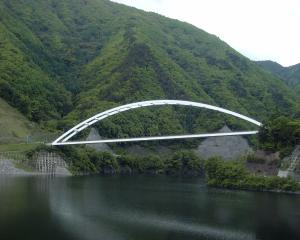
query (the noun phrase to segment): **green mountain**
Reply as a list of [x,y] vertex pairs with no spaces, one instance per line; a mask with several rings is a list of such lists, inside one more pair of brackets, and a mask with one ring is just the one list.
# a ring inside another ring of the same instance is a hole
[[285,81],[288,85],[289,86],[297,91],[297,92],[300,97],[300,64],[292,65],[294,66],[284,67],[277,63],[272,61],[259,61],[256,63],[268,71],[276,75]]
[[[203,102],[220,106],[263,120],[275,112],[290,114],[297,109],[296,95],[279,79],[272,74],[265,71],[215,36],[207,33],[189,24],[104,0],[30,0],[26,1],[10,0],[0,0],[0,96],[30,119],[41,123],[48,128],[66,129],[75,123],[110,107],[141,100],[156,99],[179,99]],[[222,117],[218,114],[205,111],[189,110],[179,107],[161,107],[154,109],[142,109],[116,116],[111,120],[106,120],[98,126],[104,136],[135,136],[190,132],[220,128],[225,122],[233,127],[243,125],[234,119]]]

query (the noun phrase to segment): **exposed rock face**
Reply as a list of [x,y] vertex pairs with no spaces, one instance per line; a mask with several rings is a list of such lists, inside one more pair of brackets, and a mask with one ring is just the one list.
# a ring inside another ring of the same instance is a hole
[[[224,159],[228,160],[237,158],[244,154],[251,152],[252,152],[252,150],[247,141],[247,140],[240,136],[227,136],[223,137],[213,137],[205,139],[198,147],[197,152],[200,155],[206,158],[212,157],[215,156],[220,156]],[[223,127],[223,128],[218,131],[220,132],[231,132],[231,130],[226,126]]]
[[[113,152],[109,146],[107,144],[103,143],[98,143],[100,144],[89,144],[88,146],[98,151],[104,151],[108,152],[113,153]],[[99,135],[99,133],[96,128],[91,128],[91,130],[86,140],[88,141],[99,140],[103,138]]]

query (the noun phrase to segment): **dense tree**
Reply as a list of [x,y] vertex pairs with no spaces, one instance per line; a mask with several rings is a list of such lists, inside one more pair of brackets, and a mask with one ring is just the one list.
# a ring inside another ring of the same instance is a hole
[[300,64],[292,65],[294,66],[284,67],[279,64],[275,62],[269,61],[258,61],[257,64],[261,66],[268,71],[276,75],[285,81],[287,84],[289,86],[298,93],[299,98],[300,96]]
[[[209,103],[231,109],[262,120],[276,111],[291,113],[297,109],[296,95],[279,79],[263,70],[216,37],[188,24],[166,18],[153,13],[148,13],[104,0],[74,1],[70,0],[60,1],[56,0],[10,1],[0,1],[0,95],[32,120],[45,123],[48,128],[58,128],[62,130],[87,117],[113,106],[140,100],[169,98],[190,100]],[[189,132],[211,131],[220,128],[226,123],[233,128],[246,127],[244,123],[233,118],[201,110],[188,110],[182,107],[162,107],[155,110],[149,108],[125,113],[107,120],[97,127],[103,136],[112,137],[170,134]]]
[[167,159],[166,164],[166,169],[167,173],[172,174],[179,174],[177,173],[184,174],[201,175],[203,172],[203,168],[204,160],[198,156],[192,151],[188,151],[184,150],[186,151],[178,151],[174,153],[171,157]]
[[266,150],[275,151],[280,151],[285,152],[285,151],[293,149],[295,146],[300,144],[300,119],[293,119],[283,116],[272,118],[268,121],[266,121],[260,130],[259,135],[260,146]]
[[268,177],[259,175],[255,175],[247,172],[243,163],[236,161],[226,162],[220,158],[212,158],[207,160],[205,164],[205,168],[207,179],[208,185],[218,187],[233,189],[256,190],[262,191],[267,190],[299,191],[300,187],[300,184],[293,180],[289,178],[281,178],[276,176]]

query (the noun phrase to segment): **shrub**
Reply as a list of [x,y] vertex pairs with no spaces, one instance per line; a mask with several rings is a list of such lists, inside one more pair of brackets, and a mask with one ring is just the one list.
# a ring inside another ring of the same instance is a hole
[[216,187],[221,187],[233,189],[257,190],[261,191],[266,190],[272,190],[295,191],[300,190],[300,184],[289,178],[280,178],[276,176],[269,177],[263,176],[258,176],[250,173],[246,171],[245,167],[242,162],[236,161],[230,162],[226,162],[219,158],[211,158],[206,161],[205,166],[206,174],[208,185]]

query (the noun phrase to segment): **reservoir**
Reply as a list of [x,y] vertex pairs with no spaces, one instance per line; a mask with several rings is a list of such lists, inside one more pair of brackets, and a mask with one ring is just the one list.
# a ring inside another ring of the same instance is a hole
[[206,186],[202,178],[190,178],[159,176],[93,176],[71,177],[7,177],[1,176],[0,181],[0,240],[7,240],[41,240],[66,240],[76,239],[81,240],[166,240],[199,239],[212,240],[225,239],[296,240],[300,240],[300,195],[223,190],[210,188]]

